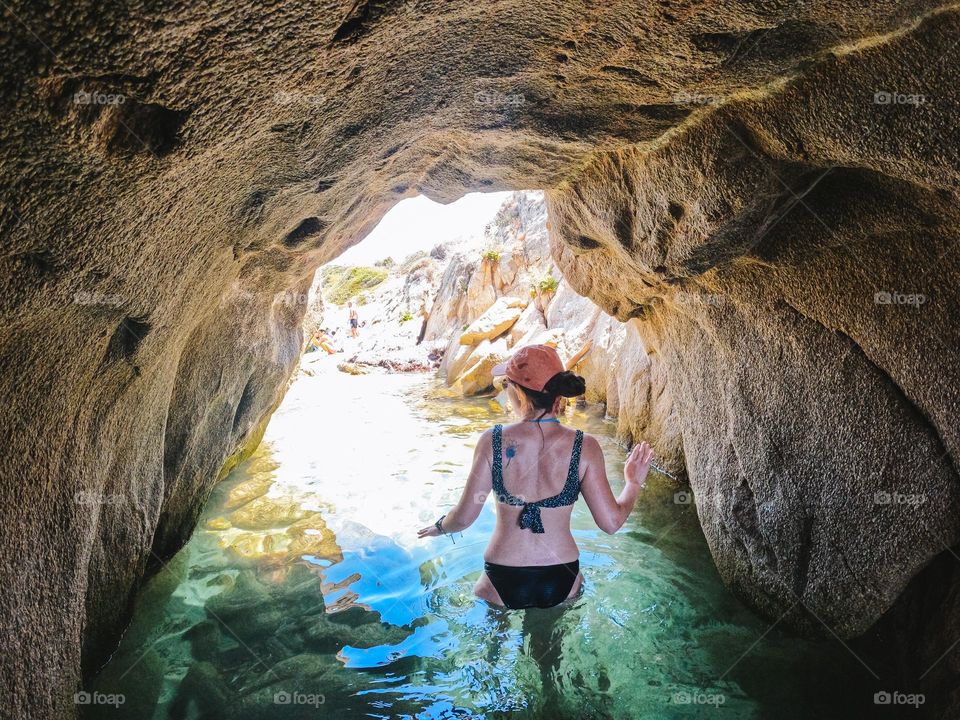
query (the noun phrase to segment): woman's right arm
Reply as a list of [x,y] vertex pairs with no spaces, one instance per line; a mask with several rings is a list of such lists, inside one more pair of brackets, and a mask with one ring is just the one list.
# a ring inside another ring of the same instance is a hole
[[586,467],[580,490],[599,528],[610,535],[618,531],[633,510],[639,491],[643,486],[653,458],[653,451],[645,441],[634,446],[627,459],[624,470],[626,483],[618,498],[614,497],[606,474],[604,456],[598,441],[590,435],[584,437],[582,458],[587,460]]

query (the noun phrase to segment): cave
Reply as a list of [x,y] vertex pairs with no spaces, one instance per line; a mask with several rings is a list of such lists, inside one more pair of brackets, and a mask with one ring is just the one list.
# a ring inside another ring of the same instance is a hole
[[2,143],[2,431],[7,440],[2,456],[3,678],[11,717],[74,717],[76,693],[116,648],[142,581],[184,544],[217,480],[254,450],[300,356],[303,306],[284,299],[308,289],[315,270],[361,240],[397,201],[419,194],[447,203],[471,191],[545,189],[553,257],[575,290],[619,320],[635,323],[652,360],[651,375],[671,399],[669,413],[651,420],[651,442],[678,441],[711,554],[725,585],[759,615],[793,630],[882,646],[902,667],[889,689],[919,688],[931,717],[950,717],[960,709],[958,630],[960,327],[956,314],[960,275],[957,118],[960,15],[953,5],[882,0],[869,4],[626,2],[529,3],[501,0],[460,5],[433,0],[184,5],[162,1],[144,6],[17,2],[5,8]]

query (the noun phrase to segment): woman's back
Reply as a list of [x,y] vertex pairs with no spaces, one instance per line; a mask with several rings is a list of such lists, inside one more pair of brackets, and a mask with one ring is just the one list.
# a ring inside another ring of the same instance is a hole
[[496,527],[484,555],[484,569],[473,590],[478,597],[509,608],[550,607],[577,595],[584,579],[579,567],[579,551],[569,528],[573,506],[581,492],[598,527],[609,533],[617,532],[631,511],[652,459],[652,451],[642,442],[631,451],[625,466],[626,486],[615,499],[606,476],[602,449],[596,439],[561,425],[558,415],[562,399],[581,396],[587,387],[583,378],[564,368],[555,348],[545,345],[530,345],[519,349],[508,362],[492,368],[493,376],[503,376],[511,407],[524,422],[504,426],[499,424],[481,434],[467,481],[457,506],[417,533],[420,538],[467,528],[478,517],[491,490],[495,496],[497,517]]
[[[495,529],[484,556],[487,561],[509,565],[547,565],[570,562],[578,558],[579,552],[570,531],[570,519],[585,467],[580,460],[579,432],[556,423],[525,423],[503,425],[499,443],[494,435],[493,490],[497,507],[497,520]],[[503,484],[498,488],[498,468]],[[545,506],[538,503],[545,500],[551,501]],[[535,508],[523,505],[530,502]]]

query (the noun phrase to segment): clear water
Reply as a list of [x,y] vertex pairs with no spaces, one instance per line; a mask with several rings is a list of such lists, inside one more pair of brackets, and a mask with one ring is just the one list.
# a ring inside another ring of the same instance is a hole
[[[615,536],[597,530],[581,498],[572,517],[586,582],[584,594],[568,608],[511,612],[495,608],[471,595],[494,519],[492,497],[477,522],[461,536],[418,540],[415,533],[456,502],[472,458],[474,441],[482,430],[509,417],[494,400],[450,398],[436,379],[420,375],[345,375],[334,370],[335,358],[323,358],[315,377],[300,376],[273,418],[260,449],[216,488],[190,541],[143,589],[121,646],[94,684],[101,702],[85,706],[88,716],[147,718],[550,718],[849,717],[869,696],[863,666],[840,645],[794,638],[751,614],[720,584],[692,505],[674,502],[675,486],[667,478],[652,475],[632,517]],[[567,416],[566,422],[600,437],[615,493],[621,489],[624,451],[613,438],[613,424],[589,408]]]

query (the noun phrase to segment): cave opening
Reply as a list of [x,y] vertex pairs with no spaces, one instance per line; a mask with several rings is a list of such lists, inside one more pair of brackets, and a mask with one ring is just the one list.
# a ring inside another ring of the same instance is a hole
[[[312,712],[327,706],[348,717],[387,712],[395,716],[499,713],[539,707],[585,715],[598,710],[615,717],[645,704],[733,706],[745,712],[780,712],[797,705],[823,713],[852,713],[872,688],[872,678],[835,642],[799,638],[765,624],[727,591],[713,564],[688,485],[677,485],[672,473],[651,473],[645,497],[623,533],[611,537],[599,531],[580,502],[572,521],[590,586],[560,625],[495,612],[472,595],[484,543],[496,522],[491,498],[474,525],[452,538],[417,539],[415,530],[457,501],[480,431],[511,418],[505,394],[490,374],[492,364],[528,343],[549,343],[587,382],[587,393],[565,404],[562,422],[599,438],[615,489],[623,488],[623,445],[648,430],[620,421],[640,415],[625,389],[651,381],[634,321],[619,322],[568,286],[549,252],[549,212],[541,190],[500,193],[439,206],[421,197],[396,206],[365,240],[317,270],[309,294],[300,367],[253,452],[215,486],[183,548],[160,567],[137,596],[132,621],[117,650],[85,691],[105,708],[157,719],[195,713]],[[620,660],[624,652],[651,657],[648,682],[638,686]],[[248,382],[232,421],[235,430],[256,392]],[[357,336],[352,335],[348,302],[358,309]],[[681,476],[676,458],[664,459]]]
[[[277,462],[254,454],[323,372],[296,377],[294,394],[283,395],[302,355],[303,313],[313,271],[366,234],[386,210],[415,191],[448,201],[473,190],[543,188],[550,211],[551,254],[563,272],[543,319],[576,322],[574,291],[601,310],[579,369],[593,377],[583,409],[573,405],[567,422],[589,424],[609,444],[650,439],[667,469],[685,469],[697,501],[666,482],[616,545],[595,545],[584,561],[604,599],[571,623],[559,670],[561,701],[545,703],[555,714],[687,716],[721,703],[741,716],[958,716],[960,564],[960,369],[957,90],[959,10],[939,3],[713,3],[359,2],[205,5],[159,1],[115,11],[20,2],[7,9],[1,134],[0,383],[2,582],[0,605],[8,645],[0,660],[11,715],[65,718],[113,714],[153,718],[166,691],[163,667],[209,702],[206,714],[292,715],[335,709],[359,673],[398,672],[361,692],[416,715],[433,699],[430,713],[469,716],[490,697],[517,716],[537,714],[529,662],[515,674],[497,664],[517,634],[471,614],[463,556],[417,557],[383,531],[365,535],[363,514],[335,533],[340,551],[371,544],[403,569],[398,593],[341,578],[324,586],[318,564],[293,571],[261,561],[295,547],[325,558],[322,506],[291,522],[265,492]],[[376,454],[337,435],[376,437],[361,421],[364,398],[423,431],[416,451],[447,443],[455,461],[466,422],[434,435],[453,416],[488,422],[498,416],[481,358],[498,340],[477,337],[434,359],[445,396],[373,383],[414,377],[401,367],[335,375],[358,394],[330,408],[321,425],[355,458]],[[121,640],[134,596],[156,617],[171,608],[183,624],[135,623],[124,637],[126,694],[76,692]],[[398,303],[388,316],[419,351],[438,341],[414,301]],[[386,602],[410,602],[411,588],[426,589],[427,607],[396,616]],[[434,630],[449,643],[424,659],[420,640]],[[469,675],[503,681],[476,701]],[[219,478],[233,471],[255,475],[234,494]],[[823,647],[787,633],[838,640],[840,661]],[[485,634],[503,636],[500,656],[471,641]],[[610,670],[611,648],[619,648],[635,675]],[[204,561],[230,552],[232,567],[217,574]],[[396,500],[377,496],[379,515],[391,515]],[[408,457],[383,453],[412,478]],[[494,255],[477,261],[492,277]],[[621,334],[626,352],[606,352]]]

